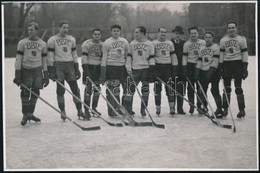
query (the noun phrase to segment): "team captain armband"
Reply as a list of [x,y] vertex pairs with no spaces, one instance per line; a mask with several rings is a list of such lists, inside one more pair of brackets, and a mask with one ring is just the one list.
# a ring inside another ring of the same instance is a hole
[[198,60],[201,61],[202,61],[202,57],[199,57]]
[[22,55],[24,55],[24,52],[22,51],[17,51],[17,54]]
[[147,58],[150,59],[155,57],[155,55],[151,55]]
[[186,56],[188,56],[188,53],[184,53],[183,51],[183,55]]
[[247,51],[247,48],[243,49],[240,51],[243,52]]
[[219,58],[221,56],[217,55],[213,55],[214,58]]
[[175,51],[171,51],[170,54],[171,55],[175,54]]
[[83,52],[82,55],[88,56],[88,53],[87,52]]
[[129,53],[126,55],[132,57],[132,54]]
[[75,51],[76,49],[76,47],[72,48],[71,47],[71,51]]
[[54,52],[54,48],[48,48],[48,51],[50,51]]
[[47,53],[42,53],[42,57],[48,56],[47,55]]
[[221,52],[225,52],[225,49],[220,49]]

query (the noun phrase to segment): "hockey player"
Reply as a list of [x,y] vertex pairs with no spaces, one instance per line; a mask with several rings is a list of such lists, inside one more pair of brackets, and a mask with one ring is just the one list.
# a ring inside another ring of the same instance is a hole
[[[96,85],[100,90],[100,86],[99,78],[100,74],[100,67],[102,55],[102,46],[103,42],[101,40],[100,41],[102,32],[99,28],[95,28],[97,29],[93,29],[92,34],[93,39],[86,40],[82,45],[82,62],[83,76],[82,81],[85,86],[86,84],[84,95],[84,103],[89,106],[90,106],[92,91],[92,84],[88,81],[86,80],[88,76]],[[102,114],[96,110],[98,103],[99,97],[100,95],[98,91],[94,89],[93,91],[94,91],[92,98],[92,109],[100,115]],[[90,117],[89,109],[85,106],[85,116]]]
[[[53,80],[53,81],[57,80],[64,85],[64,81],[67,81],[73,94],[80,98],[80,91],[78,87],[77,81],[81,76],[78,65],[78,58],[76,50],[76,41],[74,37],[68,34],[69,26],[69,22],[63,19],[60,23],[59,33],[53,36],[49,39],[47,43],[48,49],[48,66],[49,78]],[[56,89],[58,105],[62,113],[66,115],[65,106],[65,102],[64,97],[65,89],[57,83],[57,89]],[[77,115],[80,118],[87,119],[88,117],[83,113],[81,104],[78,100],[73,97],[73,100],[76,106],[78,112]],[[67,118],[61,114],[61,119],[65,120]]]
[[[15,66],[15,77],[13,82],[19,86],[22,84],[29,88],[38,95],[40,95],[40,90],[44,87],[48,87],[49,81],[47,70],[47,49],[46,44],[43,40],[38,37],[38,31],[39,25],[35,22],[29,23],[27,28],[29,36],[19,41],[17,51]],[[30,120],[37,122],[42,121],[38,117],[34,116],[34,112],[36,104],[38,98],[23,87],[21,85],[21,93],[20,95],[22,103],[22,109],[23,117],[20,125],[26,125],[27,121]]]
[[[186,87],[186,79],[183,78],[182,73],[182,62],[183,46],[185,42],[185,41],[181,39],[181,35],[183,35],[184,34],[183,29],[181,26],[176,26],[174,30],[171,31],[174,33],[174,38],[170,41],[172,41],[174,45],[175,51],[178,61],[178,70],[177,68],[178,73],[177,78],[176,76],[175,81],[176,91],[184,96],[185,95]],[[183,109],[183,97],[177,95],[177,113],[180,114],[186,114]]]
[[[196,65],[198,60],[198,53],[199,49],[203,46],[205,46],[205,41],[201,39],[198,38],[198,28],[196,27],[192,27],[188,29],[190,38],[189,39],[189,40],[185,42],[183,49],[183,76],[186,80],[186,77],[188,77],[191,83],[194,87],[192,88],[192,87],[189,83],[187,89],[188,99],[193,105],[194,103],[194,90],[192,89],[196,87],[195,86],[194,74]],[[192,115],[194,111],[194,106],[192,105],[190,105],[190,109],[189,111]],[[197,107],[200,108],[201,108],[201,103],[197,101]]]
[[[149,94],[149,82],[154,82],[155,80],[155,68],[154,51],[154,47],[151,41],[150,41],[145,38],[146,32],[146,28],[142,26],[137,26],[139,27],[136,27],[134,35],[135,35],[135,39],[130,43],[129,52],[127,59],[126,68],[129,75],[130,76],[132,75],[134,79],[135,83],[134,85],[130,82],[128,86],[129,88],[130,95],[126,95],[125,98],[126,102],[130,100],[131,100],[130,103],[125,103],[126,109],[130,112],[132,108],[132,104],[133,96],[135,92],[135,85],[137,86],[140,81],[142,82],[142,87],[141,91],[142,95],[142,99],[144,100],[145,106],[142,102],[141,107],[141,114],[143,117],[147,115],[146,114],[145,109],[148,104]],[[130,96],[130,99],[126,98]]]
[[[245,110],[245,101],[242,86],[242,79],[244,80],[247,78],[248,74],[247,68],[248,64],[248,60],[247,41],[245,37],[237,34],[237,24],[234,22],[228,22],[227,27],[228,35],[224,36],[220,41],[220,69],[221,75],[224,80],[224,84],[227,94],[229,103],[230,103],[231,87],[231,82],[232,78],[234,79],[235,91],[237,98],[239,112],[237,115],[238,118],[242,118],[246,115]],[[228,106],[226,98],[223,92],[223,100],[224,116],[227,116],[228,112]]]
[[[218,118],[222,118],[222,112],[223,114],[222,108],[221,97],[219,91],[219,83],[220,79],[218,70],[219,60],[219,56],[220,52],[219,47],[217,44],[213,43],[213,33],[209,31],[208,30],[205,34],[204,38],[206,43],[206,46],[202,46],[199,51],[199,58],[196,66],[195,73],[195,77],[194,77],[196,81],[199,80],[202,86],[204,93],[207,94],[207,91],[209,83],[211,83],[211,92],[214,98],[215,102],[217,106],[217,110],[215,112],[216,117]],[[202,114],[208,112],[207,106],[208,104],[206,99],[202,93],[198,91],[199,97],[200,97],[202,101],[204,106],[202,109],[203,113],[199,111],[199,114]]]
[[[111,26],[111,34],[112,36],[106,40],[103,44],[102,51],[101,69],[100,74],[100,79],[101,83],[104,83],[107,79],[108,81],[107,85],[119,102],[120,102],[120,84],[121,84],[123,88],[123,92],[125,92],[126,85],[125,83],[127,74],[125,66],[126,61],[126,57],[128,52],[129,45],[128,41],[124,38],[120,37],[121,31],[121,26],[119,25],[115,25]],[[118,106],[116,102],[113,98],[108,91],[106,91],[107,95],[107,99],[115,109],[119,111]],[[107,104],[108,110],[108,115],[112,117],[116,115],[111,108]],[[122,99],[123,100],[124,96]]]
[[[166,39],[167,28],[161,27],[159,28],[158,29],[158,39],[157,39],[152,42],[154,46],[155,52],[155,59],[156,75],[166,83],[170,85],[174,83],[176,75],[177,77],[178,60],[175,53],[175,49],[173,43],[169,40]],[[157,81],[155,81],[154,86],[155,100],[156,110],[156,114],[159,115],[161,111],[161,96],[162,86],[161,82]],[[165,85],[165,89],[167,97],[170,110],[170,114],[173,115],[175,114],[175,95],[174,91],[170,91],[168,87],[166,86]]]

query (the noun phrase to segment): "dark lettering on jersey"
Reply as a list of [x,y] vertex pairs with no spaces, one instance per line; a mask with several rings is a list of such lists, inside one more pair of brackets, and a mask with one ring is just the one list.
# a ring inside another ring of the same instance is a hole
[[25,50],[26,49],[31,50],[29,49],[42,50],[40,48],[41,46],[42,45],[36,42],[29,42],[27,43],[26,44]]
[[195,50],[199,50],[201,46],[201,44],[197,43],[193,43],[189,45],[188,46],[189,51],[191,51],[195,49]]
[[133,45],[135,51],[136,50],[141,50],[139,49],[146,51],[148,50],[149,46],[149,45],[141,43],[138,43]]
[[225,42],[225,47],[227,48],[232,46],[233,47],[238,47],[239,45],[238,46],[239,41],[237,40],[229,40]]
[[213,50],[209,48],[206,48],[202,50],[201,51],[202,56],[207,56],[208,55],[213,56]]
[[98,44],[94,44],[90,46],[89,51],[90,52],[92,52],[101,51],[102,47],[102,46]]
[[155,45],[155,49],[159,50],[163,49],[170,50],[170,44],[166,43],[159,43]]
[[65,45],[72,46],[72,41],[67,39],[61,38],[59,39],[57,39],[56,42],[58,45],[58,46]]
[[125,47],[125,42],[121,41],[116,41],[112,43],[111,42],[111,46],[113,47],[113,49],[119,48],[117,47],[125,48],[124,45]]

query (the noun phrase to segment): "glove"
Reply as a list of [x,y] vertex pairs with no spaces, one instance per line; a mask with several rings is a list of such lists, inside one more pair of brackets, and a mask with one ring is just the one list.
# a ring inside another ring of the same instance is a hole
[[215,73],[216,69],[217,68],[211,67],[210,67],[205,77],[205,80],[208,82],[210,82],[214,73]]
[[100,81],[103,86],[106,80],[106,66],[101,66],[100,69],[100,74],[99,81]]
[[79,70],[78,63],[74,63],[75,76],[77,80],[81,77],[81,74]]
[[127,70],[128,75],[131,76],[132,74],[132,69],[130,68],[126,68]]
[[155,65],[150,65],[149,68],[149,82],[152,83],[156,81],[156,72]]
[[242,71],[242,79],[245,80],[248,76],[247,65],[248,67],[248,62],[243,62]]
[[47,87],[49,83],[48,71],[43,71],[43,76],[44,74],[43,81],[43,87]]
[[13,81],[17,86],[20,86],[22,82],[22,77],[21,70],[15,70],[15,77]]
[[219,72],[219,76],[223,77],[224,73],[223,68],[223,63],[219,63],[218,70]]
[[48,66],[48,75],[49,79],[51,79],[53,81],[57,80],[56,79],[56,67],[54,66]]
[[187,66],[182,66],[182,75],[185,80],[186,80],[186,79],[188,75],[188,73]]
[[90,74],[89,69],[87,64],[83,64],[82,67],[83,71],[83,75],[82,82],[85,86],[86,83],[86,78],[90,76]]
[[200,73],[200,69],[199,68],[195,68],[194,77],[195,82],[196,81],[200,79],[200,75],[199,77]]
[[172,79],[175,79],[176,76],[178,76],[178,66],[172,66]]

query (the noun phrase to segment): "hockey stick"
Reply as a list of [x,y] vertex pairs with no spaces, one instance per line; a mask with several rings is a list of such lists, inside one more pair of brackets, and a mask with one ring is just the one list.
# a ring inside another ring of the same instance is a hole
[[147,112],[154,126],[159,128],[163,128],[164,130],[165,126],[162,124],[156,124],[152,118],[150,113],[145,102],[142,97],[140,92],[137,86],[132,74],[130,74],[130,76],[133,81],[138,94],[142,102],[145,107],[145,109]]
[[123,125],[121,123],[117,123],[115,124],[107,121],[100,116],[96,111],[92,109],[87,105],[83,102],[75,95],[69,90],[59,81],[56,79],[56,82],[62,87],[66,90],[76,99],[90,110],[96,114],[98,118],[102,119],[104,121],[111,126],[113,126],[122,127]]
[[69,117],[60,111],[45,100],[33,91],[31,90],[22,83],[21,86],[30,92],[38,98],[48,105],[56,111],[61,114],[65,117],[71,122],[84,131],[96,130],[100,130],[101,129],[100,126],[86,127],[84,127],[80,125],[74,121]]
[[[219,122],[218,122],[209,115],[210,114],[205,113],[206,114],[204,115],[210,119],[212,123],[216,125],[224,128],[231,129],[232,127],[232,125],[219,124],[221,123]],[[189,103],[189,104],[193,106],[200,111],[203,112],[200,108],[197,107],[192,103],[180,94],[179,92],[175,91],[177,94],[178,95],[183,99]],[[174,90],[173,88],[168,85],[158,77],[156,78],[168,87],[168,88]]]
[[92,87],[93,85],[95,89],[99,92],[102,97],[107,103],[109,106],[113,111],[120,119],[125,125],[129,125],[129,123],[123,120],[123,117],[122,120],[120,115],[111,104],[102,93],[100,90],[95,84],[88,76],[86,79],[86,81],[90,81],[92,85]]
[[105,85],[105,86],[107,90],[116,102],[120,110],[123,114],[124,116],[128,121],[131,127],[132,126],[153,126],[153,123],[151,122],[138,122],[134,120],[123,105],[119,103],[119,102],[114,95],[107,85]]
[[[196,91],[194,87],[188,77],[186,77],[187,80],[193,90],[200,102],[203,107],[205,108],[205,106],[202,101],[200,97]],[[214,113],[213,115],[215,119],[217,119]],[[202,91],[201,90],[201,92],[202,92]],[[205,115],[205,114],[204,113],[204,115]]]
[[226,98],[227,102],[231,117],[234,128],[233,127],[233,132],[236,132],[236,128],[234,120],[230,106],[229,100],[228,99],[227,94],[224,83],[224,79],[220,76],[221,81],[222,81],[224,93]]
[[46,29],[41,38],[42,40],[47,32],[47,29]]

